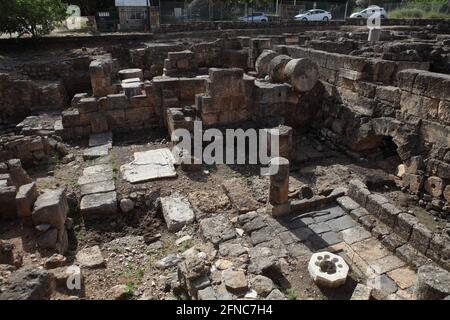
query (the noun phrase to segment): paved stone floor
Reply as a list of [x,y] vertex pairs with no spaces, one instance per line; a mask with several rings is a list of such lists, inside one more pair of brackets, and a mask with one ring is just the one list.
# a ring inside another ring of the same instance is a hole
[[356,274],[366,281],[367,285],[373,289],[375,297],[394,299],[412,299],[413,286],[416,280],[416,272],[405,265],[406,264],[386,248],[339,206],[336,204],[311,214],[291,215],[276,219],[266,215],[255,215],[251,213],[242,216],[238,219],[243,222],[242,228],[250,237],[253,246],[265,246],[275,249],[276,254],[281,257],[297,258],[301,255],[306,255],[321,251],[330,251],[341,255]]

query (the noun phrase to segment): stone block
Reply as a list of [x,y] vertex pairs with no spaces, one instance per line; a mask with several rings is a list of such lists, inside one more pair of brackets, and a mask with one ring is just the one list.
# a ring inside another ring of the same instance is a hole
[[426,253],[429,247],[430,242],[433,235],[431,231],[424,225],[421,223],[417,223],[413,225],[411,236],[409,240],[409,242],[415,249],[419,250],[422,254]]
[[[118,93],[120,94],[111,94],[107,96],[106,110],[110,110],[123,109],[127,108],[128,104],[128,99],[126,95],[122,93]],[[99,110],[102,111],[106,111],[104,110]]]
[[397,223],[394,228],[394,231],[404,239],[407,241],[409,241],[413,228],[413,226],[419,223],[418,219],[415,217],[407,213],[400,213],[397,218]]
[[96,98],[82,98],[84,99],[80,99],[79,104],[78,102],[77,108],[80,114],[84,114],[89,113],[96,112],[98,111],[98,107],[97,100]]
[[195,216],[193,211],[191,205],[188,200],[179,194],[175,193],[168,197],[162,197],[161,200],[162,212],[168,228],[170,232],[177,232],[180,230],[186,225],[193,223],[195,219]]
[[348,195],[349,196],[363,207],[367,206],[366,205],[367,198],[370,194],[370,192],[365,184],[359,180],[352,180],[349,182]]
[[117,196],[116,192],[108,192],[106,193],[96,194],[92,194],[84,196],[81,201],[80,206],[80,210],[81,214],[86,215],[100,215],[117,214]]
[[397,219],[398,216],[402,211],[392,204],[388,202],[381,205],[381,210],[379,218],[382,221],[387,225],[392,228],[395,226]]
[[384,196],[377,194],[372,194],[367,197],[367,200],[365,208],[372,214],[373,214],[378,217],[381,217],[383,209],[382,205],[388,203],[388,198],[387,200]]
[[17,213],[18,217],[31,217],[34,204],[37,199],[39,195],[37,188],[35,183],[33,183],[24,185],[19,188],[16,197]]
[[408,188],[412,192],[416,194],[420,192],[422,188],[424,183],[424,179],[423,176],[414,174],[405,173],[403,176],[402,182],[402,186]]
[[17,216],[17,209],[15,203],[15,199],[17,191],[16,187],[14,186],[9,186],[5,187],[0,187],[0,206],[1,210],[0,217],[2,219],[15,219]]
[[68,213],[69,209],[65,192],[65,189],[58,189],[56,190],[45,190],[37,199],[34,205],[32,216],[33,221],[35,225],[44,224],[49,224],[60,230],[64,228]]

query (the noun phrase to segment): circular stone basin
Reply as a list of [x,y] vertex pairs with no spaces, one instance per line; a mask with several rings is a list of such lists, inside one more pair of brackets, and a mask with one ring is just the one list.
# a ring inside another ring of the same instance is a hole
[[341,286],[345,283],[348,275],[349,269],[348,265],[340,256],[327,252],[321,252],[313,255],[309,263],[308,268],[310,275],[316,284],[320,286],[334,288]]

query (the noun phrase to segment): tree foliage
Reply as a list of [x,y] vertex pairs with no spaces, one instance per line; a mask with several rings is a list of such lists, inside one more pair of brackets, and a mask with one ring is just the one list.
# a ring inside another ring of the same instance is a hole
[[29,34],[33,37],[40,37],[51,32],[57,24],[64,20],[67,16],[67,4],[59,0],[2,0],[0,3],[0,33],[18,33],[19,37],[25,34]]
[[79,6],[83,15],[88,16],[92,16],[96,14],[98,12],[104,10],[109,10],[114,8],[115,6],[115,1],[113,0],[69,0],[70,4]]

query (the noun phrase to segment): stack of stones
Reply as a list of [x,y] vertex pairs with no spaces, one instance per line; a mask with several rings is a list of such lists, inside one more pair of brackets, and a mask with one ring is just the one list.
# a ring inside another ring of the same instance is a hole
[[198,69],[196,60],[195,55],[192,51],[188,50],[177,52],[168,52],[168,59],[165,59],[164,64],[164,75],[172,77],[177,76],[184,76],[195,73]]
[[65,139],[83,138],[87,137],[92,133],[101,133],[109,131],[128,130],[137,130],[157,126],[159,125],[159,120],[156,114],[158,105],[154,98],[153,92],[147,92],[153,90],[152,84],[143,84],[143,74],[141,69],[126,69],[118,72],[121,83],[116,87],[116,91],[100,97],[95,95],[91,98],[87,93],[76,94],[72,101],[72,107],[62,112],[62,123],[57,133]]
[[67,216],[69,211],[69,207],[67,201],[65,189],[57,189],[55,190],[44,190],[42,194],[37,199],[34,205],[31,217],[39,236],[37,241],[38,245],[41,249],[55,250],[59,253],[63,254],[68,249],[68,237],[66,225]]
[[200,112],[204,125],[209,126],[227,124],[250,120],[254,112],[254,106],[252,97],[255,79],[244,74],[242,69],[235,68],[225,69],[211,68],[209,71],[209,77],[205,94],[196,95],[196,109]]
[[5,163],[1,162],[0,165],[0,219],[15,219],[18,217],[26,216],[28,212],[25,208],[24,202],[33,200],[35,187],[31,179],[22,167],[19,159],[12,159]]

